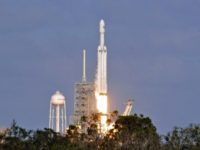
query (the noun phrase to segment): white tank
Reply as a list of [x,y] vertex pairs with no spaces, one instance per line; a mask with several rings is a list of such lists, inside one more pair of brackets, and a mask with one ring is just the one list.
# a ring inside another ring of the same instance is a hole
[[56,92],[53,96],[52,94],[51,100],[51,104],[56,105],[64,105],[65,103],[65,98],[63,94],[58,91],[56,91]]
[[56,90],[55,94],[52,95],[50,102],[49,120],[49,128],[50,128],[62,134],[64,134],[66,126],[66,107],[65,98],[63,94],[61,92],[57,91]]

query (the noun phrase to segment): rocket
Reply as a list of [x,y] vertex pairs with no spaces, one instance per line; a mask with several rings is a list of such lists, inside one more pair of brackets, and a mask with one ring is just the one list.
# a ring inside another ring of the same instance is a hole
[[99,24],[99,30],[100,36],[99,40],[100,38],[99,45],[97,51],[97,68],[96,85],[96,91],[101,95],[107,95],[107,49],[105,45],[105,24],[104,20],[101,20]]

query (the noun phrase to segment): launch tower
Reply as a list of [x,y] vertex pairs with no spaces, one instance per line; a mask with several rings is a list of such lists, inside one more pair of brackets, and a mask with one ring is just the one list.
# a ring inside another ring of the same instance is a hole
[[107,98],[107,49],[105,45],[105,24],[104,20],[101,20],[99,24],[99,36],[100,34],[99,41],[99,45],[97,49],[97,69],[95,81],[94,83],[88,82],[87,83],[86,76],[86,52],[87,51],[83,50],[83,72],[82,81],[78,83],[75,84],[74,108],[74,115],[73,120],[75,125],[80,125],[81,127],[81,117],[84,116],[89,116],[93,113],[94,113],[98,112],[102,114],[101,119],[100,129],[106,129],[107,113]]
[[86,116],[86,117],[91,115],[92,113],[96,112],[96,105],[94,93],[94,84],[90,82],[87,81],[86,74],[86,50],[83,50],[83,70],[82,81],[78,83],[75,84],[75,88],[74,105],[74,114],[73,121],[75,125],[82,125],[81,118],[81,117]]

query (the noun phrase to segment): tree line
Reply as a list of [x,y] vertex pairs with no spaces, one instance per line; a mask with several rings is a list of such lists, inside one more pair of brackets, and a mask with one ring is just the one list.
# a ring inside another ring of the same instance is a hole
[[[85,132],[80,132],[79,126],[72,125],[66,130],[66,134],[62,135],[55,132],[51,129],[45,128],[42,130],[38,130],[34,131],[25,129],[17,125],[17,123],[13,120],[11,127],[4,132],[0,134],[0,150],[200,150],[200,125],[192,124],[185,128],[176,127],[171,131],[165,135],[159,135],[156,130],[156,128],[153,124],[150,118],[135,114],[130,116],[118,116],[117,110],[111,114],[111,118],[107,119],[107,124],[113,126],[108,132],[104,133],[100,133],[98,127],[100,119],[100,114],[93,114],[88,118],[84,116],[81,118],[82,124],[85,128]],[[113,122],[114,120],[114,124],[110,124]]]

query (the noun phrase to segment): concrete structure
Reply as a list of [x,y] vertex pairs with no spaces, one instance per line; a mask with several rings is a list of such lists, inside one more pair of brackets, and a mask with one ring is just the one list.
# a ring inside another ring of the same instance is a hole
[[50,105],[49,120],[49,128],[50,128],[62,134],[64,134],[66,126],[66,107],[65,98],[59,91],[55,91],[57,92],[51,97]]
[[94,84],[90,82],[87,82],[86,75],[86,50],[83,50],[83,70],[82,81],[80,82],[75,84],[74,92],[74,112],[73,121],[75,125],[81,125],[81,117],[84,116],[88,116],[95,112],[96,112],[96,105],[94,93]]

